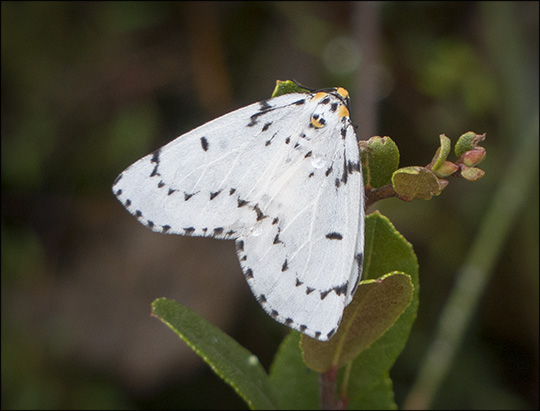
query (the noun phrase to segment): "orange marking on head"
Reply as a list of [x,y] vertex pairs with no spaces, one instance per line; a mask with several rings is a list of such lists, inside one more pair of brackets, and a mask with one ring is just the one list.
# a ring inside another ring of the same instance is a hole
[[349,96],[349,94],[347,90],[341,87],[338,87],[336,91],[338,94],[345,98],[348,98]]
[[349,117],[350,114],[349,111],[345,105],[340,105],[338,109],[338,115],[341,117]]

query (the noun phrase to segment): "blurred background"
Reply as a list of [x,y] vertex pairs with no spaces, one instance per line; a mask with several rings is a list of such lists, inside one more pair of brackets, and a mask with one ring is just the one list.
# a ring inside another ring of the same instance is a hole
[[[375,205],[414,246],[420,265],[420,308],[409,342],[391,372],[398,406],[443,409],[538,409],[539,361],[538,79],[539,59],[538,2],[411,2],[357,3],[347,2],[1,2],[1,30],[2,310],[2,409],[80,409],[99,408],[172,409],[247,408],[243,401],[164,325],[150,316],[152,300],[163,296],[180,301],[231,335],[258,357],[267,369],[286,330],[262,311],[245,282],[231,242],[155,234],[138,223],[111,194],[111,184],[125,167],[177,136],[236,108],[270,97],[277,80],[294,79],[312,88],[343,86],[351,93],[352,115],[361,140],[373,135],[390,136],[401,150],[401,166],[429,164],[443,132],[454,141],[468,130],[486,134],[485,178],[475,183],[454,178],[441,195],[429,201],[385,200]],[[483,277],[467,276],[477,291],[468,301],[462,340],[445,342],[438,331],[451,298],[460,304],[455,284],[474,253],[487,260]],[[426,387],[426,353],[445,344],[456,350],[438,387]],[[502,190],[509,175],[514,191]]]

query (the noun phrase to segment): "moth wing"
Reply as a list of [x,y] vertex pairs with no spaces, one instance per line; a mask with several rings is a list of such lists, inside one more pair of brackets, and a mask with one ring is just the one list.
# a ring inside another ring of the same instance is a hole
[[334,107],[325,113],[327,124],[318,119],[313,123],[313,114],[319,107],[320,96],[311,94],[289,94],[248,106],[225,115],[181,136],[130,166],[115,181],[113,191],[122,204],[145,225],[158,232],[237,239],[237,251],[244,273],[253,292],[266,311],[278,321],[320,340],[328,340],[337,329],[345,306],[350,302],[359,279],[363,246],[363,187],[356,135],[348,117],[338,115],[335,108],[344,102],[330,93],[325,107]]
[[250,105],[227,114],[203,125],[177,138],[161,148],[137,161],[118,176],[113,186],[113,192],[126,209],[143,224],[155,231],[174,234],[223,238],[235,238],[247,234],[257,221],[259,210],[254,207],[255,200],[265,179],[271,178],[287,150],[284,139],[298,127],[297,119],[303,115],[307,94],[293,93]]
[[319,340],[327,340],[336,332],[345,307],[351,300],[359,280],[362,267],[364,210],[363,186],[358,145],[354,129],[348,117],[326,119],[328,126],[321,129],[310,128],[306,138],[311,140],[309,157],[287,168],[283,175],[272,179],[273,185],[266,190],[272,199],[260,206],[264,214],[270,216],[261,221],[258,235],[241,236],[237,241],[239,257],[247,279],[255,295],[265,310],[276,320]]

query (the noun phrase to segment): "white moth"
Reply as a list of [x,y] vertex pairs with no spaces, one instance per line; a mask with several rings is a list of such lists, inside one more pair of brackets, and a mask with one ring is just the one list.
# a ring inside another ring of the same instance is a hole
[[266,312],[276,320],[311,337],[325,341],[334,335],[341,320],[344,308],[350,303],[358,284],[362,268],[364,240],[364,194],[358,143],[348,110],[348,92],[341,87],[317,92],[287,94],[246,106],[207,123],[179,137],[128,167],[114,182],[113,192],[126,209],[144,225],[159,233],[212,237],[236,240],[237,253],[246,279],[253,293]]

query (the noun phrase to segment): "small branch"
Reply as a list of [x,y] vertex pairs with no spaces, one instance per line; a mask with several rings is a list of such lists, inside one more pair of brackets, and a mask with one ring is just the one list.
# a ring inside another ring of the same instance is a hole
[[324,373],[319,373],[319,390],[321,409],[326,410],[336,410],[340,409],[337,397],[337,369],[334,367],[328,371]]
[[368,192],[366,192],[366,202],[365,207],[366,209],[378,201],[387,198],[396,197],[398,196],[391,184],[384,186],[379,188]]

